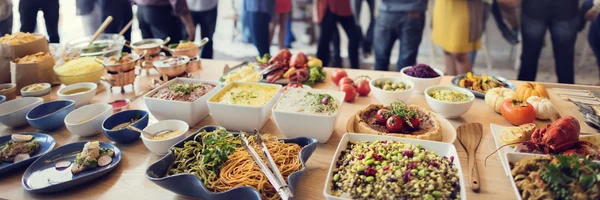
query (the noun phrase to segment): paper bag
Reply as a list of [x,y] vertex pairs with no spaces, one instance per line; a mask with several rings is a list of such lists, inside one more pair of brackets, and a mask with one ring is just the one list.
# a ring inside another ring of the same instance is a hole
[[47,40],[45,36],[40,34],[33,34],[38,36],[39,39],[26,43],[17,45],[12,45],[0,43],[0,57],[10,58],[10,60],[28,55],[34,54],[40,52],[46,52],[50,53],[49,49],[49,45]]
[[10,69],[10,59],[2,57],[0,57],[0,84],[5,83],[9,83],[11,82]]
[[12,83],[16,84],[16,88],[17,94],[20,94],[20,89],[31,84],[40,83],[48,83],[53,84],[60,83],[53,70],[55,63],[54,58],[50,57],[40,62],[36,63],[18,64],[11,61],[10,64],[10,68]]

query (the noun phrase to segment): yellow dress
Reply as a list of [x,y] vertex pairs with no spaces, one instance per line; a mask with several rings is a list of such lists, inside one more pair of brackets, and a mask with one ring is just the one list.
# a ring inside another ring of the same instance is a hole
[[469,42],[469,26],[470,28],[467,0],[436,0],[434,6],[432,28],[433,26],[432,35],[432,39],[434,43],[442,47],[443,50],[450,53],[466,53],[480,48],[480,40],[473,42]]

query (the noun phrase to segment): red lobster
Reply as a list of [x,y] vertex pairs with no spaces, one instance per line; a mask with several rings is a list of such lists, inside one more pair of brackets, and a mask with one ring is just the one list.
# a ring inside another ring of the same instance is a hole
[[536,152],[555,155],[556,154],[565,154],[570,155],[574,154],[585,155],[591,155],[586,146],[594,150],[596,154],[600,154],[600,150],[596,146],[589,142],[585,141],[579,141],[580,126],[578,120],[570,115],[559,119],[551,124],[548,124],[546,128],[536,129],[533,133],[530,141],[518,142],[502,146],[486,157],[486,159],[504,146],[518,144],[522,144],[522,146],[517,146],[514,150],[522,152]]

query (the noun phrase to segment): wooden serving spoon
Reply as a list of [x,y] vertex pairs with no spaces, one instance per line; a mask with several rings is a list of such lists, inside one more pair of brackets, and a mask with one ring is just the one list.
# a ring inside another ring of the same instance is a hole
[[476,152],[482,138],[483,129],[482,124],[478,123],[470,123],[461,125],[457,129],[457,137],[459,141],[463,147],[466,151],[468,156],[468,166],[471,183],[471,189],[475,192],[479,192],[480,188],[480,180],[478,171],[477,166],[476,156]]

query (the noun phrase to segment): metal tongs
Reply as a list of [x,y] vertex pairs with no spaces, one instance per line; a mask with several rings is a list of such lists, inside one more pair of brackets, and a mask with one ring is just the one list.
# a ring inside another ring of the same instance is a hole
[[260,147],[263,154],[267,159],[268,162],[268,166],[265,164],[257,152],[251,147],[249,142],[247,138],[244,133],[240,134],[244,144],[244,146],[249,152],[252,157],[262,171],[267,177],[269,181],[274,187],[277,191],[280,197],[284,200],[289,200],[293,199],[293,194],[290,189],[285,180],[278,169],[275,162],[272,157],[262,139],[258,131],[255,128],[255,132],[251,135],[255,137],[255,141]]

